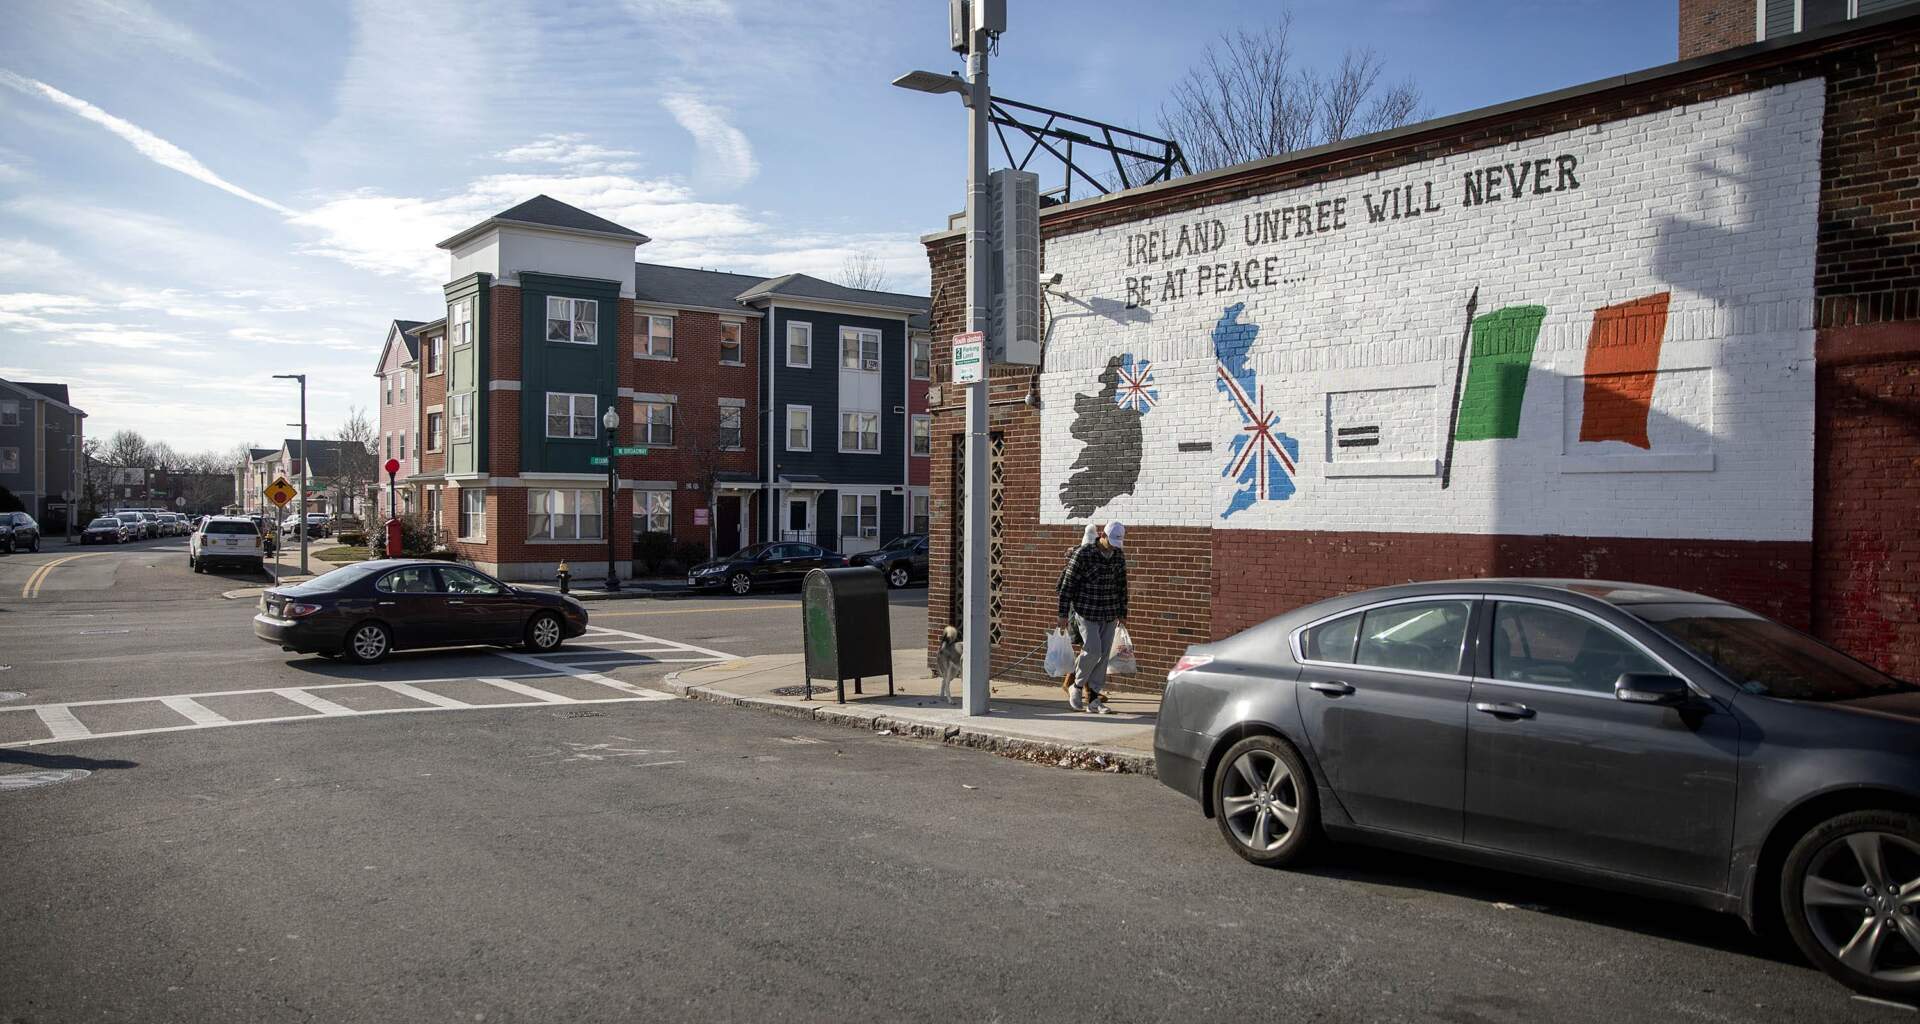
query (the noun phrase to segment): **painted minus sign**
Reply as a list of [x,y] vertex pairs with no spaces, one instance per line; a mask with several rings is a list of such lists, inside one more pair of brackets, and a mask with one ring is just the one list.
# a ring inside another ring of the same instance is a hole
[[1195,442],[1179,442],[1177,446],[1177,450],[1183,452],[1200,452],[1211,451],[1213,447],[1212,442],[1202,441]]

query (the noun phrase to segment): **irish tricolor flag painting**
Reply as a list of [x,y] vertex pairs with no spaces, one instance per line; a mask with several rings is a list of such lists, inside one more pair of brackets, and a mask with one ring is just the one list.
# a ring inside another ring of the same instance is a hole
[[1465,386],[1458,411],[1455,439],[1461,441],[1516,438],[1534,349],[1547,311],[1545,306],[1509,306],[1474,318],[1471,324],[1471,348]]
[[1597,309],[1593,316],[1585,362],[1580,442],[1619,441],[1644,449],[1649,449],[1648,419],[1666,324],[1670,293],[1664,292]]

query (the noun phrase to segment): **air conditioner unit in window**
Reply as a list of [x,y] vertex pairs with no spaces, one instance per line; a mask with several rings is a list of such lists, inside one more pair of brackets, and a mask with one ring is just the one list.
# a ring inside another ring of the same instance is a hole
[[861,532],[861,537],[866,538],[878,538],[878,528],[864,528]]
[[865,359],[863,362],[863,369],[869,371],[878,371],[881,367],[880,360],[876,359]]
[[898,415],[903,415],[906,411],[906,407],[897,405],[893,407],[893,414]]

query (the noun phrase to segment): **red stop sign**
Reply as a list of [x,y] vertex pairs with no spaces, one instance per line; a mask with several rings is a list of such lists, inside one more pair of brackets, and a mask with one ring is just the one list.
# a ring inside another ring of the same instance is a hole
[[390,458],[385,463],[383,468],[390,476],[395,475],[400,465],[399,460]]

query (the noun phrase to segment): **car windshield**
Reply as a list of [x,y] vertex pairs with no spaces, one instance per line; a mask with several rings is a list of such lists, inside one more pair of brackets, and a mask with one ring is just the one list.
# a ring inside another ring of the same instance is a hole
[[139,522],[143,518],[137,513],[123,513],[118,516],[120,520],[128,522]]
[[1819,702],[1841,701],[1920,690],[1918,686],[1884,674],[1804,634],[1772,620],[1730,605],[1697,602],[1627,606],[1626,610],[1714,666],[1747,693],[1786,699]]
[[89,524],[89,528],[114,528],[121,524],[119,519],[107,517],[102,517],[94,520]]

